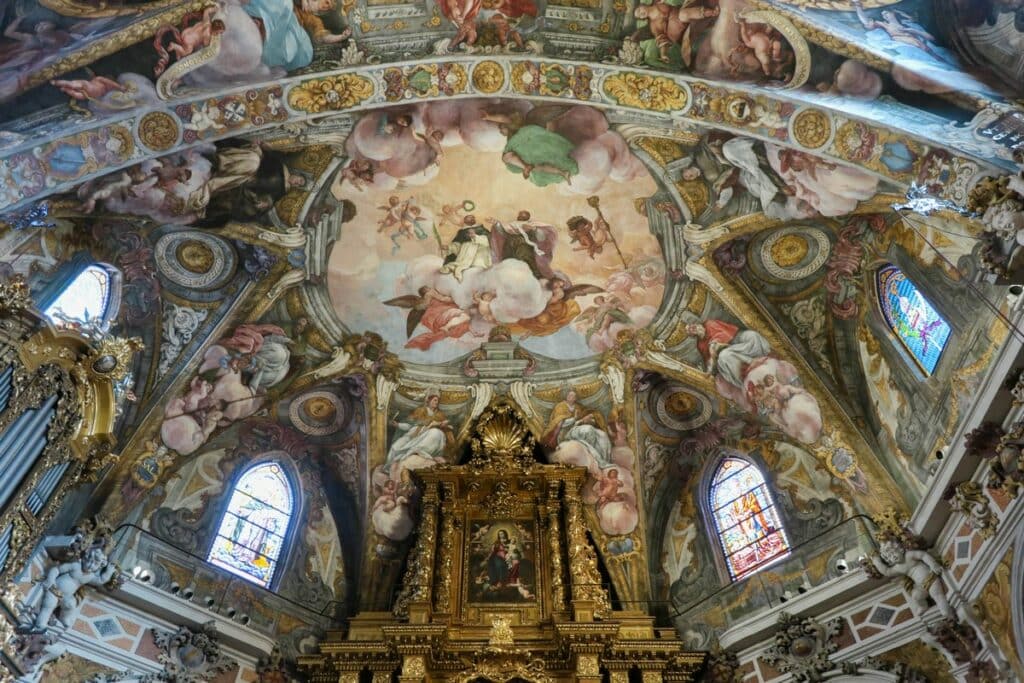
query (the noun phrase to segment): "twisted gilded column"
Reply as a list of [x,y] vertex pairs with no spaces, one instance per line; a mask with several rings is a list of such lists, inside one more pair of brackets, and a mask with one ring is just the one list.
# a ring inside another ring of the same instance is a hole
[[418,538],[404,578],[402,589],[392,613],[399,617],[411,617],[410,608],[413,603],[430,603],[432,583],[438,507],[437,483],[431,483],[426,486],[423,497],[421,518],[418,531]]
[[589,621],[594,616],[603,617],[610,614],[611,608],[608,596],[602,585],[595,552],[587,540],[582,502],[578,492],[573,486],[567,486],[565,493],[569,566],[573,606],[577,621]]
[[565,587],[563,579],[564,573],[562,561],[560,507],[559,492],[560,482],[550,482],[548,492],[548,507],[547,511],[549,552],[551,569],[552,605],[554,611],[563,611],[566,607],[566,600]]
[[441,505],[442,525],[440,542],[441,548],[438,566],[435,596],[435,611],[442,613],[448,613],[451,608],[451,588],[453,577],[455,554],[455,540],[458,523],[453,505],[455,498],[455,484],[450,482],[443,483],[444,499]]

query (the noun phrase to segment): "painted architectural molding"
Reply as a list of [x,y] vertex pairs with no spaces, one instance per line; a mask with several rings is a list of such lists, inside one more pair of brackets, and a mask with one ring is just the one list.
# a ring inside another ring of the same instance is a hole
[[[942,132],[927,126],[902,130],[846,113],[829,101],[815,103],[814,96],[755,87],[723,84],[682,75],[657,75],[609,64],[576,65],[556,60],[535,61],[505,56],[434,58],[407,67],[366,65],[231,90],[176,102],[140,115],[130,109],[96,123],[87,122],[59,135],[17,143],[0,151],[0,207],[12,212],[32,201],[70,189],[87,180],[201,143],[319,121],[341,113],[353,113],[402,102],[428,102],[444,97],[490,97],[527,98],[541,94],[564,101],[635,112],[637,119],[670,112],[676,124],[710,125],[820,155],[874,173],[906,188],[915,183],[936,186],[942,197],[963,204],[979,175],[995,171],[996,155],[975,157],[980,145],[992,144],[985,137],[972,138],[971,153],[956,156],[933,144]],[[450,92],[436,93],[408,88],[393,93],[388,87],[395,69],[447,74]],[[522,75],[534,72],[565,72],[566,86],[548,93],[539,93]],[[83,149],[82,162],[56,169],[51,163],[65,148]],[[911,164],[887,159],[896,138],[906,138],[902,153],[914,160]],[[957,135],[945,137],[955,151]]]

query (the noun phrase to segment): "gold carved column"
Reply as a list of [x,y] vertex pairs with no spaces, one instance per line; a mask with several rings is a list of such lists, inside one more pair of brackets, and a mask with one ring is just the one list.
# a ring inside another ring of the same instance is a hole
[[642,673],[642,677],[643,683],[662,683],[663,678],[661,669],[645,669]]
[[599,654],[595,652],[580,652],[575,655],[576,665],[576,680],[580,683],[600,683],[601,678]]
[[403,656],[402,668],[398,680],[402,683],[419,683],[426,680],[426,665],[424,655],[418,654],[407,654]]
[[610,671],[610,683],[628,683],[629,677],[628,670],[624,669],[614,669]]
[[578,621],[591,621],[596,617],[606,617],[611,611],[608,596],[602,585],[595,552],[587,539],[582,502],[577,488],[573,486],[566,486],[565,494],[568,550],[574,618]]
[[450,613],[452,606],[452,587],[456,579],[453,575],[455,571],[457,538],[461,525],[456,508],[456,496],[457,490],[454,482],[442,482],[442,489],[441,513],[442,519],[440,542],[440,556],[438,561],[435,585],[435,612],[443,614]]
[[434,570],[435,549],[437,541],[438,491],[437,482],[430,482],[425,486],[422,502],[422,513],[417,541],[404,578],[404,584],[394,609],[394,615],[402,617],[408,617],[411,623],[425,623],[429,618]]
[[566,611],[566,597],[564,579],[565,574],[562,559],[562,544],[560,490],[561,482],[551,482],[548,487],[547,508],[547,527],[550,558],[549,562],[551,570],[551,587],[552,611],[556,613]]

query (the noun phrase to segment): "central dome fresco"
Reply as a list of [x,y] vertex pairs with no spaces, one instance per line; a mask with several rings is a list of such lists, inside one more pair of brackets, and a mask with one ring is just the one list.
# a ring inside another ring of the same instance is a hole
[[660,245],[648,226],[645,201],[659,189],[647,169],[601,112],[588,106],[485,100],[464,100],[376,110],[359,119],[345,143],[350,161],[338,171],[329,191],[354,203],[355,217],[344,225],[329,254],[327,286],[336,314],[348,329],[377,331],[401,359],[417,363],[445,363],[478,347],[501,324],[531,352],[561,360],[585,358],[609,349],[620,329],[646,327],[655,316],[664,294],[665,268]]

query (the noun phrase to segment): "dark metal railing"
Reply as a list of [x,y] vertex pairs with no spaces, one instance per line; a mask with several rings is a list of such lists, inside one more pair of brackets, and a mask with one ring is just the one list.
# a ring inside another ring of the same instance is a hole
[[[297,611],[312,616],[313,621],[320,625],[326,618],[328,627],[338,627],[337,611],[344,603],[338,600],[331,600],[320,605],[318,609],[294,600],[219,568],[208,562],[205,558],[172,543],[133,523],[123,523],[114,530],[115,544],[110,557],[116,562],[121,563],[132,552],[138,557],[138,544],[125,539],[136,539],[141,536],[147,538],[147,543],[172,549],[176,553],[186,556],[196,564],[195,568],[223,578],[224,582],[216,597],[208,595],[205,606],[220,614],[230,590],[236,586],[268,599],[255,600],[260,603],[279,602],[286,603]],[[185,600],[192,601],[192,596],[184,596],[180,586],[175,590],[162,586],[155,586]],[[141,582],[151,584],[152,578]]]

